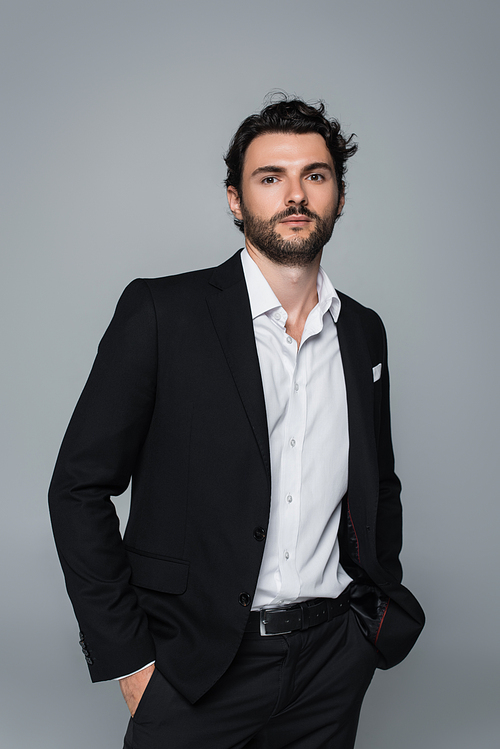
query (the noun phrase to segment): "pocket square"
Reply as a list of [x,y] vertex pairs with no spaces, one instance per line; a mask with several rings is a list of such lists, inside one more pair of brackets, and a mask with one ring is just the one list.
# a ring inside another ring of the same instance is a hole
[[373,376],[373,382],[375,382],[379,380],[381,376],[382,366],[381,362],[372,368]]

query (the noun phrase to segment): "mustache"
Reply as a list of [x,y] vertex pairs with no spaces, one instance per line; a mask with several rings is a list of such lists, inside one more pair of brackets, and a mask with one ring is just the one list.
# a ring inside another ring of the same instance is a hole
[[295,215],[303,215],[311,219],[319,219],[319,216],[315,213],[311,211],[305,206],[299,206],[295,207],[291,206],[286,210],[275,215],[271,220],[272,223],[276,223],[281,221],[286,218]]

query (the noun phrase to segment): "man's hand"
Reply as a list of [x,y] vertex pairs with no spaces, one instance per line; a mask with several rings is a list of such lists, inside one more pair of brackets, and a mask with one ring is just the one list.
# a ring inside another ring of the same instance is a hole
[[155,668],[154,663],[137,673],[119,680],[120,687],[123,695],[132,717],[133,717],[148,683]]

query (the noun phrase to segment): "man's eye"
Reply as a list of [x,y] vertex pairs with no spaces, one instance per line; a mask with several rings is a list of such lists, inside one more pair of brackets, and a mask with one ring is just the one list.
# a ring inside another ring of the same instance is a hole
[[324,178],[322,174],[319,174],[316,173],[309,175],[308,179],[312,181],[322,181]]
[[262,180],[263,184],[274,184],[277,180],[277,178],[273,176],[270,176],[266,177]]

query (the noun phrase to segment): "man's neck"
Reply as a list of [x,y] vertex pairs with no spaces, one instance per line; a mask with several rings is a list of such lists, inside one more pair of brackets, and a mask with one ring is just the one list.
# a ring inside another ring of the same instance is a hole
[[317,287],[317,279],[322,253],[321,251],[313,262],[303,267],[289,266],[275,263],[260,252],[247,241],[246,245],[248,253],[258,266],[288,316],[286,327],[288,334],[292,336],[299,345],[308,315],[318,302]]

